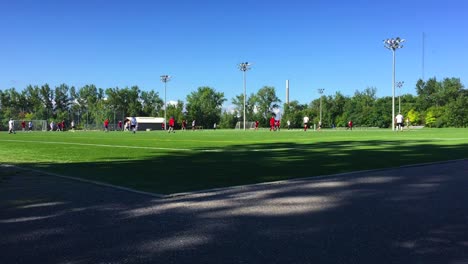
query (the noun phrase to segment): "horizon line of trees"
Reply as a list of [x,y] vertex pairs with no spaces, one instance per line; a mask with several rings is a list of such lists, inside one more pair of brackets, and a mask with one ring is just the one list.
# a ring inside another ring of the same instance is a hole
[[[30,85],[20,92],[13,88],[0,91],[0,128],[4,129],[10,117],[19,120],[58,120],[75,121],[79,128],[85,124],[101,124],[106,119],[112,120],[114,124],[128,116],[145,116],[164,117],[164,102],[156,91],[141,91],[138,86],[121,88],[117,87],[104,89],[89,84],[79,88],[62,84],[52,89],[47,83],[41,86]],[[405,94],[396,99],[396,113],[398,113],[398,99],[401,100],[401,113],[414,125],[423,125],[431,127],[468,127],[468,92],[458,78],[445,78],[440,82],[434,77],[424,81],[419,79],[415,87],[417,95]],[[358,126],[387,128],[391,126],[392,120],[391,114],[392,96],[377,98],[375,87],[368,87],[361,91],[356,91],[353,96],[345,96],[338,91],[334,95],[322,96],[322,127],[345,126],[350,119]],[[203,86],[186,96],[186,101],[178,100],[176,104],[166,104],[166,118],[173,116],[179,125],[185,120],[196,120],[197,125],[212,129],[214,122],[220,128],[234,128],[236,123],[243,120],[243,93],[230,99],[235,109],[229,112],[221,107],[227,100],[222,92],[217,92],[214,88]],[[295,100],[281,106],[281,100],[277,97],[275,87],[265,86],[247,96],[246,103],[246,121],[259,121],[261,127],[268,127],[271,115],[282,120],[283,127],[289,119],[293,128],[301,128],[303,116],[309,116],[311,123],[317,124],[320,119],[320,97],[307,104],[302,104]]]

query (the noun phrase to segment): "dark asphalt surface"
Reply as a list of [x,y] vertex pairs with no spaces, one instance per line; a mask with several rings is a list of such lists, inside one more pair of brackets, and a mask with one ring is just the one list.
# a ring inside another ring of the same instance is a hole
[[451,263],[455,264],[468,263],[468,159],[446,163],[358,173],[327,178],[298,180],[191,194],[163,199],[31,172],[19,171],[13,168],[1,168],[0,181],[0,263],[195,263]]

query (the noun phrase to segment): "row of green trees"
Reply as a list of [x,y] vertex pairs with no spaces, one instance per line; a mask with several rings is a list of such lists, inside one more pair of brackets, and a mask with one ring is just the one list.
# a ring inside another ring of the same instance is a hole
[[[94,123],[101,124],[107,117],[115,122],[129,116],[164,116],[164,103],[158,93],[153,91],[141,91],[138,86],[102,89],[92,85],[87,85],[78,89],[64,84],[52,89],[49,84],[39,86],[29,86],[19,92],[14,88],[0,90],[0,116],[3,128],[9,118],[31,120],[74,120],[78,125]],[[417,95],[406,94],[397,99],[396,104],[397,112],[399,99],[401,100],[401,112],[414,125],[424,125],[432,127],[468,127],[468,92],[458,78],[446,78],[439,82],[433,78],[426,81],[418,80],[415,88]],[[391,127],[391,111],[392,97],[376,98],[376,88],[369,87],[361,91],[356,91],[353,96],[345,96],[339,92],[332,95],[322,97],[322,122],[324,127],[343,126],[351,119],[356,126],[379,127]],[[230,100],[235,109],[229,110],[221,108],[227,100],[223,94],[210,87],[199,87],[196,91],[187,95],[185,102],[179,99],[176,104],[167,104],[167,116],[174,116],[179,125],[183,120],[197,120],[197,125],[210,128],[216,122],[220,128],[233,128],[237,122],[243,120],[243,93]],[[282,119],[283,127],[288,119],[294,127],[301,127],[303,117],[308,115],[313,123],[318,123],[320,114],[320,97],[307,104],[302,104],[295,100],[282,106],[274,87],[265,86],[247,97],[246,116],[248,121],[259,121],[261,126],[268,126],[268,120],[272,115]]]
[[[446,78],[438,82],[436,78],[432,78],[426,81],[418,80],[415,88],[417,95],[405,94],[396,99],[396,112],[400,112],[414,125],[424,125],[430,127],[468,127],[468,92],[458,78]],[[356,91],[354,95],[350,97],[345,96],[338,92],[333,95],[322,97],[322,123],[326,126],[336,125],[337,126],[345,126],[348,120],[352,120],[354,124],[361,126],[386,128],[391,126],[392,120],[391,112],[392,106],[392,99],[390,96],[379,98],[376,95],[376,88],[365,88],[364,91]],[[286,106],[284,119],[294,120],[296,124],[301,121],[301,116],[307,115],[312,116],[315,123],[319,121],[320,98],[313,100],[309,105],[303,105],[293,102]]]

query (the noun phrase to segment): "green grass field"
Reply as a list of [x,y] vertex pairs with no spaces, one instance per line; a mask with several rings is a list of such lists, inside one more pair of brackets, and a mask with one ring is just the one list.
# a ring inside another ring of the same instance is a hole
[[468,129],[421,129],[399,132],[385,130],[337,131],[325,130],[318,132],[302,130],[273,132],[267,130],[251,131],[228,130],[204,131],[180,131],[170,134],[161,131],[132,133],[124,132],[32,132],[18,132],[14,135],[4,132],[0,132],[0,162],[70,176],[108,183],[150,192],[167,194],[230,186],[356,171],[455,159],[468,158]]

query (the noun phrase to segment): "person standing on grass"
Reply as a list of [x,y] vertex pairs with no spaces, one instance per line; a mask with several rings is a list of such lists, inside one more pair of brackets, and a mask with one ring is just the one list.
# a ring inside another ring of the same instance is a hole
[[280,130],[280,120],[276,120],[276,128],[279,132]]
[[32,121],[29,121],[28,124],[28,132],[31,132],[33,127],[33,125]]
[[309,118],[308,116],[304,116],[303,121],[304,127],[304,131],[307,131],[308,126]]
[[118,122],[118,130],[121,131],[122,129],[122,122],[120,119]]
[[347,130],[350,129],[348,130],[352,130],[353,126],[353,124],[352,120],[349,120],[347,128]]
[[258,119],[256,122],[255,120],[255,130],[258,130],[259,123]]
[[137,127],[137,122],[136,117],[133,116],[130,121],[130,128],[131,130],[135,135]]
[[182,121],[182,130],[186,130],[186,126],[187,124],[185,119],[183,120]]
[[287,120],[287,129],[290,130],[290,124],[291,124],[290,120]]
[[270,123],[269,121],[270,127],[270,131],[275,131],[275,122],[276,124],[275,120],[276,121],[274,116],[273,115],[270,119]]
[[110,131],[108,129],[109,123],[109,119],[106,119],[104,122],[104,126],[105,132],[106,132]]
[[322,126],[322,122],[320,120],[318,124],[318,129],[316,129],[320,131]]
[[130,119],[125,119],[124,123],[125,121],[124,127],[124,131],[130,131]]
[[50,125],[50,131],[54,131],[54,129],[55,125],[53,120],[51,121],[49,127]]
[[192,130],[195,131],[196,120],[194,119],[192,122]]
[[24,131],[25,133],[26,124],[25,120],[24,119],[21,123],[23,133]]
[[11,117],[8,123],[9,125],[9,134],[16,134],[15,130],[14,129],[14,121]]
[[174,127],[175,123],[174,117],[172,115],[169,121],[169,126],[168,133],[172,132],[175,133]]
[[402,131],[403,127],[403,119],[404,121],[403,115],[400,114],[402,113],[397,113],[399,114],[395,117],[397,125],[397,130],[398,130]]
[[71,131],[74,132],[75,130],[75,123],[73,119],[71,122]]

